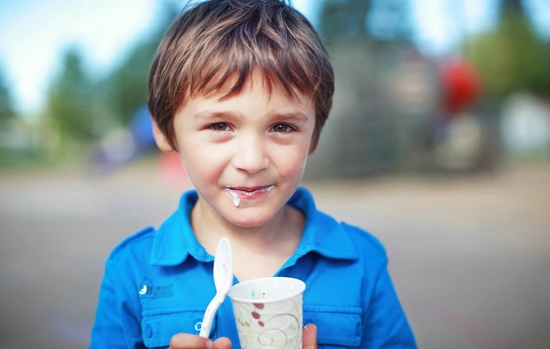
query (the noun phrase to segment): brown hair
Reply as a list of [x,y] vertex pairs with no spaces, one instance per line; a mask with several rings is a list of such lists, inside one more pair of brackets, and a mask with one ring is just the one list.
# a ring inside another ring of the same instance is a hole
[[295,89],[303,94],[311,96],[315,104],[316,120],[310,151],[316,148],[320,134],[331,108],[334,89],[334,76],[331,62],[319,36],[307,19],[283,0],[210,0],[183,11],[166,32],[160,44],[150,72],[148,105],[155,122],[173,149],[177,149],[173,123],[174,116],[183,103],[185,97],[197,92],[205,94],[218,90],[231,78],[232,86],[226,96],[239,93],[254,69],[259,69],[263,74],[270,93],[273,82],[280,82],[290,96],[295,96]]

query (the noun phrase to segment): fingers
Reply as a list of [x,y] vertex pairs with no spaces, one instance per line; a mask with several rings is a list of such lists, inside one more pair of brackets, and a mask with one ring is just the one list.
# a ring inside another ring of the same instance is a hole
[[303,331],[302,344],[302,348],[305,349],[317,349],[317,326],[313,324],[307,324]]
[[221,337],[217,339],[213,342],[212,340],[195,335],[182,333],[172,336],[170,344],[169,349],[231,349],[232,345],[231,341],[225,337]]
[[181,333],[174,335],[171,339],[169,349],[210,349],[214,348],[214,343],[210,339],[190,334]]
[[214,349],[231,349],[232,345],[232,343],[230,339],[226,337],[220,337],[214,341]]

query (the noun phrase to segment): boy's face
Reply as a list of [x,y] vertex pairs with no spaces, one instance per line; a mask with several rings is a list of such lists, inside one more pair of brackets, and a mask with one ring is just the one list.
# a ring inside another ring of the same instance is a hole
[[[274,82],[272,91],[269,96],[261,74],[255,71],[239,94],[221,100],[226,91],[218,91],[206,96],[202,95],[190,96],[176,114],[174,121],[174,129],[181,159],[191,180],[198,192],[200,209],[220,217],[235,225],[243,227],[257,227],[265,224],[278,214],[295,191],[303,175],[315,124],[315,104],[306,96],[298,94],[298,98],[291,98],[280,84]],[[158,146],[167,152],[171,149],[163,135],[156,129],[155,133]],[[240,202],[239,208],[235,206],[233,198]]]

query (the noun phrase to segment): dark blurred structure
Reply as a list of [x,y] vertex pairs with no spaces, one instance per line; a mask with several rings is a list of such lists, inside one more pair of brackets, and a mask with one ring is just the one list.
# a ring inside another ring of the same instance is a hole
[[482,171],[496,169],[503,156],[502,127],[503,103],[515,91],[526,90],[541,95],[550,93],[550,56],[549,45],[536,36],[519,0],[503,0],[500,4],[500,19],[496,30],[473,37],[464,37],[462,49],[451,57],[430,58],[422,55],[414,46],[411,39],[411,10],[409,1],[397,0],[326,0],[321,15],[320,31],[327,43],[335,66],[337,87],[334,108],[323,134],[317,153],[313,155],[309,164],[308,176],[314,177],[326,174],[333,176],[359,176],[400,171]]
[[310,177],[322,173],[334,176],[355,176],[380,173],[411,168],[414,158],[418,156],[418,146],[416,136],[428,116],[434,113],[437,101],[438,89],[437,67],[434,62],[422,57],[410,42],[411,31],[410,2],[401,0],[381,1],[325,1],[322,13],[320,31],[327,43],[336,71],[336,92],[334,108],[325,130],[318,149],[309,163]]

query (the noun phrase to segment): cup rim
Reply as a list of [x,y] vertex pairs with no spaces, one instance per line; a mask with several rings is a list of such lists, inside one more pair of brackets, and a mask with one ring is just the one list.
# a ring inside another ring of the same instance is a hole
[[[239,283],[232,286],[228,294],[231,300],[246,303],[272,303],[291,298],[303,293],[305,291],[306,285],[302,280],[296,278],[288,277],[266,277],[262,278],[257,278],[244,281]],[[242,287],[247,284],[254,282],[262,281],[267,280],[272,280],[277,279],[281,280],[284,279],[291,280],[296,283],[298,287],[291,293],[289,295],[280,297],[265,299],[252,299],[239,297],[232,294],[232,291],[237,287]]]

